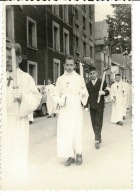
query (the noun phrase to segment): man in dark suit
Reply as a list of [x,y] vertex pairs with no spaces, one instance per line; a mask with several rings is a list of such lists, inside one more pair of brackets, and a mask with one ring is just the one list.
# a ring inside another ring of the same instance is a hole
[[[103,115],[105,104],[104,106],[105,99],[104,101],[104,96],[105,96],[109,95],[109,91],[105,89],[107,88],[106,82],[104,82],[102,91],[100,91],[101,81],[102,80],[98,78],[98,73],[95,67],[92,67],[90,71],[90,74],[91,80],[86,84],[88,92],[89,92],[88,104],[90,108],[90,113],[92,125],[95,135],[95,148],[98,149],[100,148],[100,144],[102,141],[101,137],[101,133],[103,122]],[[97,103],[98,97],[100,94],[100,101],[101,102]]]

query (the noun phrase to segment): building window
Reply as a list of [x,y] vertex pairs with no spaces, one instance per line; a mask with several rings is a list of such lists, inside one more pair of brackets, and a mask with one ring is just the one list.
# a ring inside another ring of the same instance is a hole
[[33,48],[37,49],[37,26],[36,21],[32,19],[29,17],[27,17],[27,46]]
[[90,35],[92,35],[92,23],[90,21],[89,25],[90,31]]
[[75,17],[77,21],[78,19],[78,13],[79,13],[77,8],[75,8]]
[[32,76],[34,80],[36,85],[37,85],[38,82],[37,79],[38,81],[37,76],[37,62],[29,61],[27,61],[27,72]]
[[79,38],[77,37],[75,37],[75,49],[76,55],[79,55],[80,54],[79,47]]
[[87,43],[83,42],[83,55],[86,56],[86,44]]
[[78,51],[79,47],[79,38],[77,37],[75,38],[76,42],[76,48]]
[[52,12],[58,16],[59,16],[59,5],[52,5]]
[[11,6],[6,6],[6,39],[10,41],[14,41],[14,8]]
[[89,15],[92,16],[93,12],[92,5],[89,5]]
[[92,53],[93,49],[92,51],[92,46],[90,46],[90,54],[91,60],[93,56],[93,51]]
[[59,51],[60,51],[60,35],[59,24],[57,24],[57,23],[53,21],[53,49]]
[[83,30],[87,29],[86,28],[86,20],[84,16],[83,17]]
[[65,29],[63,29],[63,50],[64,54],[70,55],[69,54],[69,31]]
[[56,59],[53,59],[53,81],[55,84],[57,79],[60,75],[60,60]]
[[68,23],[69,21],[69,12],[68,5],[64,5],[63,8],[63,14],[64,22]]

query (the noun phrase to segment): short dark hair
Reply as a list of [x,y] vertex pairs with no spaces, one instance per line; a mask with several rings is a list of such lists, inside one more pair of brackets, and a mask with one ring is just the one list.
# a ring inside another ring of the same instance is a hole
[[74,60],[73,56],[65,56],[65,62],[66,64],[66,60],[73,60],[74,62]]
[[96,67],[90,67],[90,68],[89,72],[94,71],[96,71],[97,73],[97,71]]
[[118,76],[122,76],[120,74],[116,74],[115,77]]
[[6,49],[11,50],[13,46],[14,45],[16,56],[21,56],[22,54],[22,50],[20,44],[18,43],[13,44],[9,42],[6,42]]

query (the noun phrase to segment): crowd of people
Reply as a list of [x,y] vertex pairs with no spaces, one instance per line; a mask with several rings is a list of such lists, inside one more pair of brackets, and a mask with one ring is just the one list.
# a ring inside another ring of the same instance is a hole
[[[64,166],[69,166],[74,163],[77,165],[81,165],[83,161],[82,152],[82,140],[83,118],[83,108],[89,108],[92,125],[95,137],[95,148],[100,150],[100,145],[102,142],[102,135],[101,135],[103,123],[103,117],[105,105],[105,96],[110,96],[112,103],[112,107],[111,122],[122,126],[126,116],[126,112],[131,106],[131,86],[126,82],[121,80],[121,75],[116,73],[115,79],[115,83],[112,85],[110,91],[107,87],[107,84],[98,77],[98,73],[95,67],[90,68],[90,76],[91,80],[85,84],[84,78],[74,71],[75,67],[74,60],[72,57],[66,57],[64,68],[64,74],[57,79],[55,87],[52,83],[50,79],[48,79],[48,83],[44,90],[46,92],[48,113],[48,118],[55,116],[58,112],[57,127],[57,153],[58,157],[68,158],[67,159]],[[18,88],[13,88],[14,77],[12,67],[11,45],[7,45],[6,52],[6,59],[7,89],[7,101],[6,103],[7,107],[6,130],[3,137],[4,170],[8,175],[15,176],[17,173],[19,177],[28,171],[28,154],[29,132],[29,115],[36,109],[40,102],[41,96],[36,87],[33,78],[27,73],[20,70],[19,65],[22,60],[21,53],[21,48],[19,44],[14,44],[16,63],[17,85]],[[101,88],[102,81],[104,86]]]

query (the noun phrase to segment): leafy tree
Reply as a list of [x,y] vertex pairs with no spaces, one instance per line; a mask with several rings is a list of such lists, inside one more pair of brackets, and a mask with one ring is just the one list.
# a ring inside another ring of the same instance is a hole
[[113,4],[114,11],[114,15],[112,16],[106,16],[108,17],[107,21],[108,25],[108,39],[107,41],[110,46],[111,53],[117,53],[130,54],[131,50],[131,5],[127,4]]

